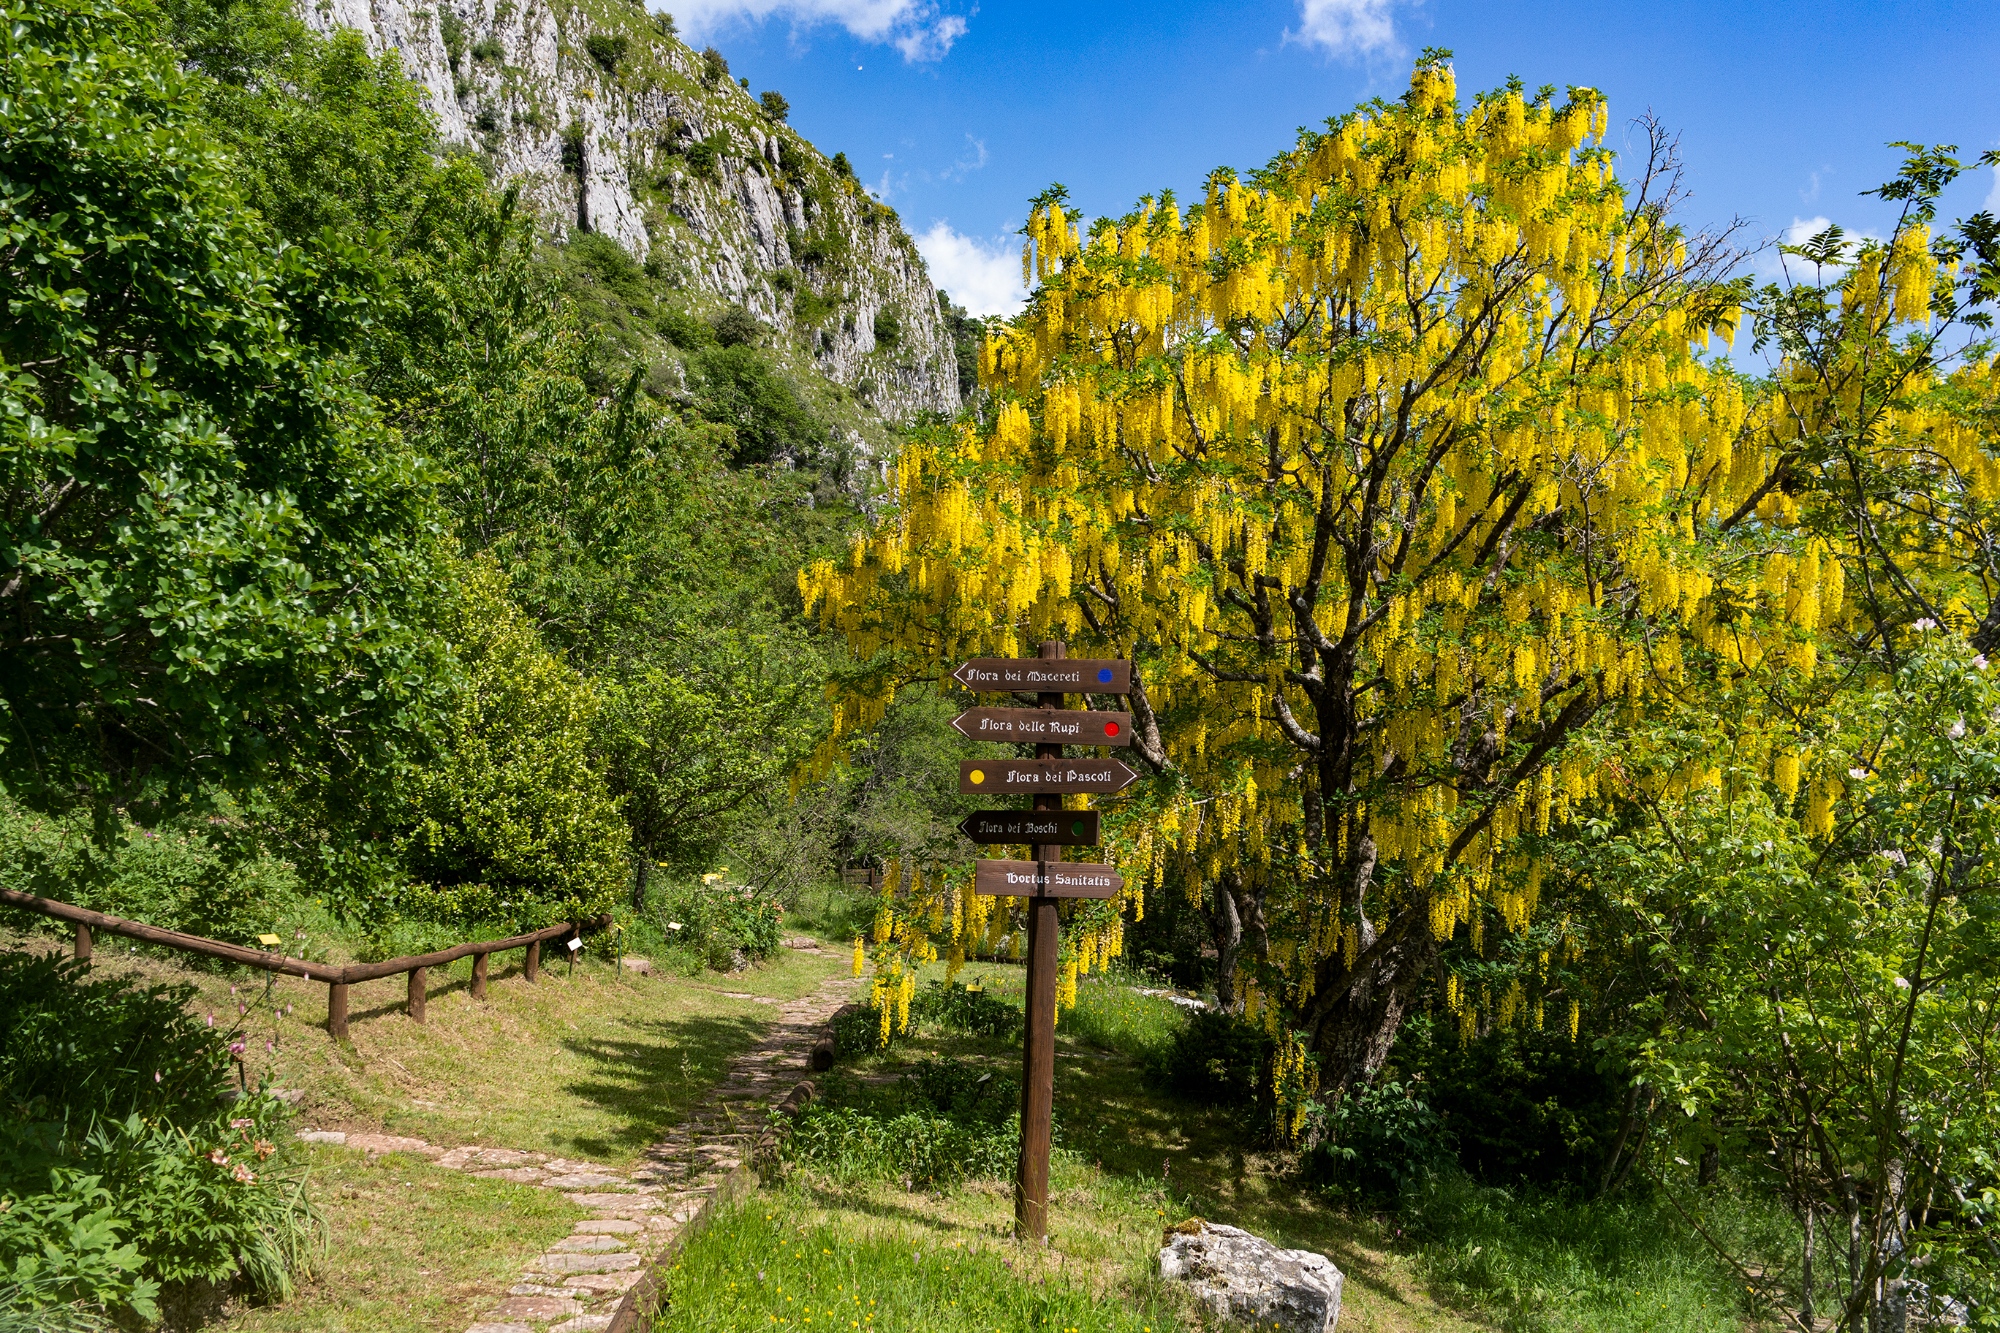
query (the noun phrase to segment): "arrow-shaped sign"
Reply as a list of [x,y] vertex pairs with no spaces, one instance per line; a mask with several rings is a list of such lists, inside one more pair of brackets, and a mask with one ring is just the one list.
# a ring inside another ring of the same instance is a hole
[[971,842],[982,844],[1028,844],[1046,846],[1097,846],[1099,839],[1099,814],[1095,811],[1013,811],[975,811],[959,823],[958,828]]
[[952,678],[970,691],[991,693],[1012,692],[1053,692],[1107,694],[1127,694],[1130,690],[1131,664],[1129,660],[1098,659],[980,658],[965,663],[952,672]]
[[1053,758],[1035,759],[967,760],[960,762],[960,794],[981,794],[997,792],[1089,793],[1116,793],[1137,780],[1139,775],[1116,759]]
[[1121,746],[1131,743],[1131,719],[1129,713],[1028,708],[972,708],[954,718],[952,725],[967,737],[978,740],[1108,746]]
[[990,896],[1030,896],[1109,899],[1118,895],[1124,887],[1122,876],[1109,867],[1099,864],[1000,860],[977,860],[974,886],[977,893]]

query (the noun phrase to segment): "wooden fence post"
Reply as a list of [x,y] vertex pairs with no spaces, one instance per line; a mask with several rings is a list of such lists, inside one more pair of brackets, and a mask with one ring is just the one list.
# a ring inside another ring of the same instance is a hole
[[482,952],[474,956],[471,987],[471,994],[474,999],[484,1001],[487,997],[487,984],[490,953]]
[[79,923],[75,926],[74,957],[76,961],[87,963],[91,960],[93,949],[93,940],[90,928],[87,924]]
[[329,1014],[328,1025],[329,1035],[336,1040],[348,1040],[348,984],[341,982],[329,983]]
[[541,941],[537,940],[526,945],[524,964],[524,977],[530,983],[538,981],[541,946]]
[[408,996],[407,1007],[409,1016],[420,1025],[426,1021],[426,1000],[427,968],[419,966],[410,970],[408,974]]

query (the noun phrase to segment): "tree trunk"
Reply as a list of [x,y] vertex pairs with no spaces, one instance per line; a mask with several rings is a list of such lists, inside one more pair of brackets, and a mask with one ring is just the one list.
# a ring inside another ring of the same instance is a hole
[[1230,891],[1226,877],[1214,885],[1211,924],[1217,955],[1216,995],[1219,1008],[1226,1013],[1234,1013],[1240,1000],[1236,990],[1235,975],[1243,936],[1242,923],[1235,895]]
[[1802,1206],[1801,1215],[1803,1227],[1800,1305],[1799,1318],[1805,1328],[1812,1329],[1815,1318],[1814,1281],[1815,1232],[1815,1210],[1809,1201]]
[[1422,919],[1393,926],[1389,938],[1377,938],[1371,951],[1356,960],[1355,970],[1350,974],[1338,953],[1321,963],[1318,992],[1332,998],[1309,1006],[1308,1016],[1313,1047],[1320,1060],[1322,1090],[1335,1099],[1351,1087],[1371,1082],[1387,1059],[1402,1023],[1414,1005],[1432,966],[1436,947]]

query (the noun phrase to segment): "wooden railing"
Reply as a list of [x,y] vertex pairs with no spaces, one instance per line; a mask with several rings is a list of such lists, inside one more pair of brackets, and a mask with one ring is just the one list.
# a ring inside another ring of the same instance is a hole
[[505,939],[462,943],[444,950],[374,962],[334,966],[160,928],[0,887],[0,903],[73,923],[76,927],[74,951],[78,961],[91,958],[94,932],[116,935],[168,948],[213,957],[241,965],[322,982],[329,986],[328,1031],[336,1040],[348,1038],[348,986],[357,983],[407,973],[407,1012],[417,1023],[425,1022],[428,970],[470,955],[474,958],[471,994],[476,999],[486,998],[489,955],[518,948],[525,949],[523,976],[530,983],[538,979],[542,942],[563,937],[579,939],[586,932],[607,928],[613,919],[607,914],[585,921],[560,924]]

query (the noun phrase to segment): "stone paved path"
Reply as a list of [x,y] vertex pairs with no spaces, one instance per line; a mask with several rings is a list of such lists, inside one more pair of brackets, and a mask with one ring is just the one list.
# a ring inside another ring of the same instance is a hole
[[464,1333],[596,1333],[609,1327],[620,1297],[640,1280],[646,1260],[677,1237],[752,1150],[778,1103],[808,1074],[811,1047],[834,1012],[851,997],[854,979],[838,976],[803,998],[776,1005],[776,1020],[756,1045],[730,1062],[720,1083],[710,1090],[696,1110],[628,1169],[533,1152],[481,1147],[438,1148],[418,1138],[305,1130],[299,1137],[308,1142],[334,1143],[371,1152],[410,1152],[431,1158],[439,1167],[560,1191],[591,1215],[528,1265],[517,1282]]

